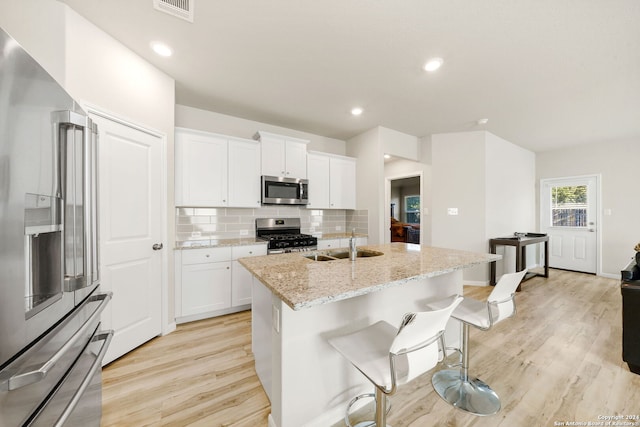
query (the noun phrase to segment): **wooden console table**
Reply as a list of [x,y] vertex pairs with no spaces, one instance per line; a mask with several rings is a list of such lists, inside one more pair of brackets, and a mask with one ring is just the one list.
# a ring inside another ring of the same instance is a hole
[[[490,249],[490,253],[495,254],[497,246],[514,246],[516,250],[516,271],[522,271],[526,266],[526,246],[533,244],[544,243],[544,274],[529,272],[524,277],[523,281],[527,280],[535,276],[549,277],[549,257],[548,246],[549,238],[547,234],[532,233],[528,233],[521,237],[510,237],[494,238],[489,240]],[[490,265],[490,283],[493,287],[496,283],[496,266],[494,261]],[[522,288],[518,286],[518,292]]]

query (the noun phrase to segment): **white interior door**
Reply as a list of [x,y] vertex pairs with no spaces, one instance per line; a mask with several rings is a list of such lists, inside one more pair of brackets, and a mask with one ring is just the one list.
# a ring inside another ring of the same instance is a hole
[[92,116],[99,129],[99,182],[101,269],[101,289],[113,292],[113,299],[102,314],[103,327],[114,330],[115,334],[103,363],[112,361],[161,333],[162,291],[162,230],[162,177],[161,172],[162,150],[162,139],[124,124],[101,117]]
[[540,226],[541,232],[546,233],[550,236],[549,247],[549,266],[557,268],[590,273],[597,273],[597,236],[598,184],[596,176],[541,180],[540,190],[541,222]]

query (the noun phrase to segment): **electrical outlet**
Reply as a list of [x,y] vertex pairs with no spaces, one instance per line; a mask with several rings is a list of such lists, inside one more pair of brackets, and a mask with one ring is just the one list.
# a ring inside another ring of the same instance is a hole
[[247,236],[248,234],[248,230],[240,230],[240,236]]
[[339,225],[338,225],[334,228],[336,228],[336,231],[342,231],[342,227]]
[[458,208],[448,208],[447,210],[447,214],[453,216],[458,215]]
[[198,238],[202,236],[200,235],[202,235],[200,231],[194,231],[191,233],[191,237],[194,238]]

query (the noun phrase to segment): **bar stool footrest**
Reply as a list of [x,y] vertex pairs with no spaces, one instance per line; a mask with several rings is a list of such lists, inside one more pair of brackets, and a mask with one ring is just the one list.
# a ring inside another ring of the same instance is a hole
[[[376,423],[375,420],[362,421],[354,425],[350,424],[349,415],[351,407],[358,401],[365,398],[370,398],[375,400],[375,393],[364,393],[366,394],[361,394],[353,398],[349,403],[346,410],[344,419],[346,427],[376,427]],[[386,398],[387,405],[386,412],[388,414],[391,408],[391,402]],[[387,424],[387,427],[392,427]]]
[[[442,361],[443,364],[448,368],[455,368],[460,367],[462,366],[462,362],[463,356],[461,349],[456,347],[446,347],[445,350],[445,355]],[[448,364],[447,359],[451,357],[457,353],[458,359],[459,361],[456,363],[449,363]],[[447,356],[446,351],[452,351],[455,352]]]

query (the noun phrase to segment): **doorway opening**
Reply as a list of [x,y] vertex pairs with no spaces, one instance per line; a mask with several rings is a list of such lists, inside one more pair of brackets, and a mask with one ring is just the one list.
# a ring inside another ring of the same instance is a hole
[[421,175],[411,175],[409,176],[389,178],[387,187],[388,191],[388,209],[389,216],[388,220],[389,228],[387,235],[387,242],[399,242],[420,244],[422,240],[421,237],[421,214],[422,208]]

